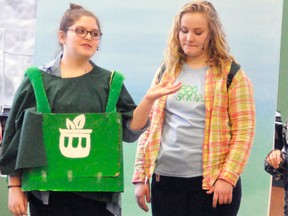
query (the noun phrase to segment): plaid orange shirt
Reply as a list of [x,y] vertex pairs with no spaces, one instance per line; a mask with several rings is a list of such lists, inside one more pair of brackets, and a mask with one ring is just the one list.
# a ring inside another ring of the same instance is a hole
[[[240,69],[234,77],[227,93],[226,77],[217,75],[219,71],[210,69],[206,72],[205,87],[205,106],[206,111],[204,135],[204,139],[202,151],[203,183],[202,188],[209,191],[217,179],[223,179],[235,186],[241,173],[242,173],[247,162],[251,150],[255,132],[255,109],[253,87],[251,82],[244,72]],[[139,138],[136,156],[134,173],[132,181],[134,183],[147,181],[150,178],[154,171],[159,150],[163,123],[165,113],[164,112],[167,96],[164,96],[157,100],[154,104],[150,114],[151,125]],[[168,80],[173,83],[175,79],[166,72],[160,82]],[[224,69],[224,74],[228,74],[232,63],[227,63]],[[152,83],[157,83],[157,72]]]

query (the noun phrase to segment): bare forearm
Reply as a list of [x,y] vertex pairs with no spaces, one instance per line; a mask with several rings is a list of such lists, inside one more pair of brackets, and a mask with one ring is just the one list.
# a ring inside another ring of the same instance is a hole
[[10,175],[9,174],[8,181],[8,185],[12,185],[13,186],[17,185],[21,185],[21,179],[20,175],[12,175],[14,176]]
[[165,96],[166,95],[172,94],[176,92],[180,89],[182,85],[180,82],[176,84],[172,84],[167,81],[166,81],[149,89],[145,95],[143,99],[135,110],[133,114],[133,117],[130,124],[130,129],[134,130],[138,130],[143,129],[143,128],[146,124],[148,120],[151,108],[154,102],[155,101],[161,97]]
[[133,116],[130,123],[130,129],[134,130],[138,130],[143,129],[146,124],[148,120],[150,111],[154,101],[148,100],[145,96],[134,111]]

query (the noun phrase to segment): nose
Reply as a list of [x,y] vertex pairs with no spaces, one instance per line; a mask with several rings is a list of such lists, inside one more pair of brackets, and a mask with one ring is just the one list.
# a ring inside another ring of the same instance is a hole
[[87,39],[92,40],[92,36],[90,35],[93,33],[88,31],[86,36],[85,39]]
[[193,33],[189,32],[187,35],[187,40],[190,41],[194,41],[194,37],[195,38]]

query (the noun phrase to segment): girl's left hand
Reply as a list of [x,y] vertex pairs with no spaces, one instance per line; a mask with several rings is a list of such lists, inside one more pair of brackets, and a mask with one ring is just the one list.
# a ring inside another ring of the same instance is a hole
[[177,84],[172,84],[167,81],[163,82],[162,82],[153,87],[150,88],[147,92],[145,96],[145,99],[150,101],[153,102],[159,98],[166,95],[172,94],[178,91],[182,87],[182,83],[181,82],[175,83]]
[[214,193],[213,196],[213,202],[212,204],[213,208],[216,208],[218,202],[220,205],[225,204],[231,204],[232,200],[233,185],[226,181],[221,179],[218,179],[214,185],[211,190],[207,191],[207,194],[211,194]]

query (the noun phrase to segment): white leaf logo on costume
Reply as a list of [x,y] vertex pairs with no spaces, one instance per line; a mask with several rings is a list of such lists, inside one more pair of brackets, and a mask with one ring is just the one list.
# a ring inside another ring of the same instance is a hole
[[69,129],[76,129],[76,127],[72,121],[68,119],[66,119],[66,128]]
[[85,125],[86,121],[85,115],[81,114],[73,119],[73,121],[67,118],[66,121],[66,128],[68,129],[63,129],[59,128],[60,133],[59,144],[60,151],[62,155],[68,158],[83,158],[89,156],[90,151],[91,147],[91,137],[92,129],[83,129]]
[[85,123],[85,115],[84,116],[83,114],[78,116],[73,120],[74,126],[75,124],[76,129],[82,129],[84,127]]

